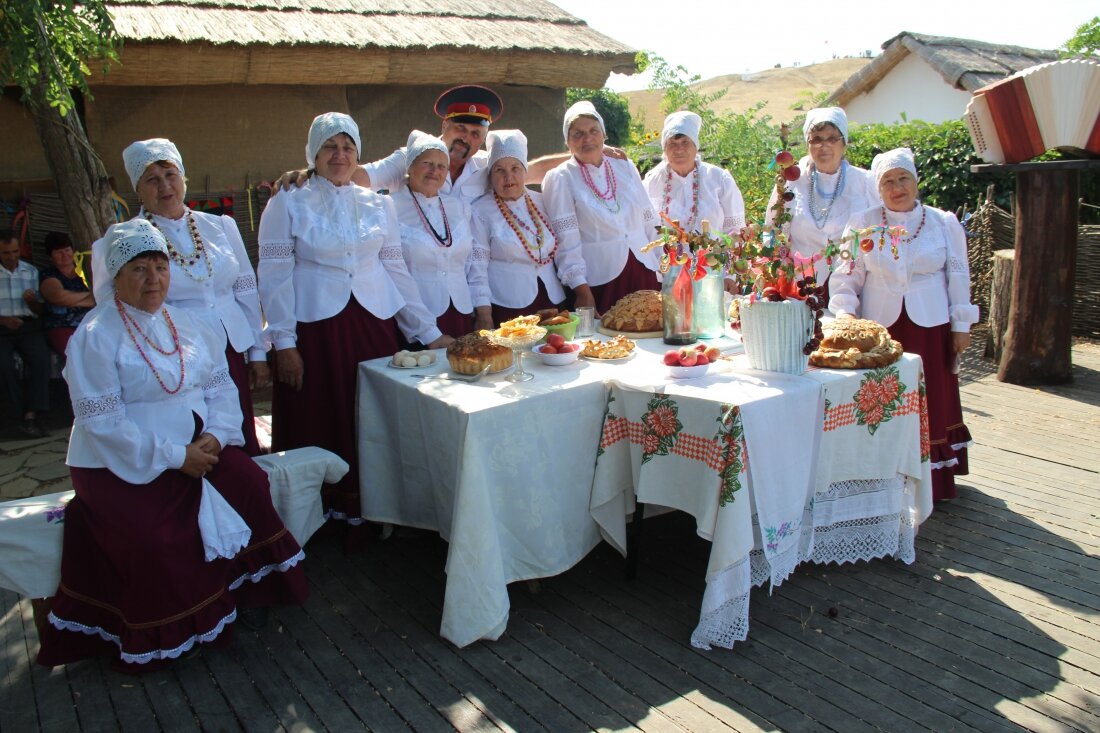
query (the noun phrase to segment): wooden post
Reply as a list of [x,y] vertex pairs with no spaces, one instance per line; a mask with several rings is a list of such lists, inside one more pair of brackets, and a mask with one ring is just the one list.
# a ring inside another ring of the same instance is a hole
[[1012,298],[1014,254],[1013,250],[998,250],[993,252],[991,285],[990,286],[989,309],[987,320],[989,327],[989,337],[984,354],[986,358],[992,359],[999,364],[1004,350],[1004,340]]
[[1100,167],[1100,160],[1073,160],[1013,164],[972,166],[972,172],[1011,171],[1016,173],[1016,224],[1012,298],[998,374],[998,380],[1021,385],[1058,384],[1071,380],[1071,335],[1073,294],[1075,283],[1076,246],[1078,211],[1078,170]]

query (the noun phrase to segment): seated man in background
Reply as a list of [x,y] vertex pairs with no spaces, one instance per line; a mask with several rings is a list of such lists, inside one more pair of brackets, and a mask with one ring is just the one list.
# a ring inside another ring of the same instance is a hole
[[[9,400],[17,412],[22,414],[20,432],[29,437],[44,437],[48,433],[41,416],[48,408],[49,353],[39,316],[43,310],[38,295],[39,272],[34,266],[20,259],[20,243],[10,230],[0,230],[0,379]],[[14,356],[17,350],[23,359],[23,380],[17,371]],[[21,382],[26,380],[28,388],[25,400]]]

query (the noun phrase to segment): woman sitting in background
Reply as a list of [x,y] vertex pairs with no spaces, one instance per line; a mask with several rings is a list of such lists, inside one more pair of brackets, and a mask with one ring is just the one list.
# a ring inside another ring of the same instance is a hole
[[[304,573],[298,564],[305,556],[272,507],[267,475],[242,451],[241,412],[219,337],[186,310],[165,305],[170,279],[168,248],[162,234],[144,219],[114,225],[104,237],[104,274],[110,278],[103,301],[86,317],[70,341],[65,371],[75,416],[67,457],[76,496],[66,507],[61,576],[37,661],[50,667],[94,656],[112,656],[124,672],[152,670],[197,645],[228,637],[227,626],[237,620],[238,608],[301,603],[309,596]],[[239,527],[233,538],[209,530],[204,507]]]
[[415,130],[409,136],[406,149],[407,184],[391,194],[400,225],[401,246],[408,271],[417,285],[420,298],[443,334],[450,338],[458,338],[476,329],[489,329],[493,327],[491,312],[487,303],[476,307],[472,292],[486,290],[488,251],[472,236],[469,207],[460,196],[439,196],[440,189],[447,180],[449,168],[448,150],[440,138]]
[[57,353],[63,355],[70,338],[84,317],[95,305],[94,297],[76,270],[72,245],[67,235],[56,232],[46,234],[45,248],[52,265],[41,271],[39,291],[46,303],[44,318],[45,335],[50,347]]
[[858,247],[855,258],[834,271],[830,307],[840,318],[861,316],[886,326],[892,338],[900,342],[906,351],[921,355],[926,384],[933,482],[933,499],[942,500],[956,497],[954,476],[968,474],[967,448],[972,441],[962,415],[956,361],[970,343],[969,327],[979,319],[978,307],[971,305],[966,233],[954,215],[926,205],[918,199],[918,176],[911,150],[902,147],[876,156],[871,167],[883,203],[853,215],[844,234],[865,228],[903,226],[908,235],[895,242],[887,234],[874,237],[868,250]]
[[586,268],[586,277],[598,312],[603,313],[623,296],[639,290],[658,289],[659,258],[656,249],[645,253],[640,250],[656,237],[657,218],[637,170],[631,161],[614,159],[604,154],[605,129],[602,118],[590,101],[579,101],[567,110],[563,123],[563,133],[572,157],[548,173],[543,182],[543,199],[561,247],[572,248],[579,243]]
[[475,292],[475,304],[492,304],[492,320],[497,323],[552,307],[560,307],[565,299],[563,284],[575,291],[577,306],[592,305],[594,301],[585,277],[585,267],[578,241],[572,240],[571,245],[563,246],[551,227],[539,193],[528,190],[525,185],[528,154],[526,138],[520,130],[501,130],[488,133],[490,193],[476,201],[473,207],[473,227],[475,239],[489,251],[488,288]]

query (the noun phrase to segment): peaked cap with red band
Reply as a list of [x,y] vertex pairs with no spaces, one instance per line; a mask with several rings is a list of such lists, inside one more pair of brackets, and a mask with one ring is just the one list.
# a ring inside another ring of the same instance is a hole
[[434,105],[436,113],[441,119],[487,126],[501,117],[503,104],[499,96],[492,90],[486,87],[477,85],[463,85],[449,89],[441,94]]

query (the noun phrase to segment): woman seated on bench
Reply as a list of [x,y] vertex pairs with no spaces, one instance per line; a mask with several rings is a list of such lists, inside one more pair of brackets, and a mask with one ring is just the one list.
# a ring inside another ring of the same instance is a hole
[[93,656],[111,656],[121,671],[138,672],[161,666],[201,643],[227,640],[239,610],[303,602],[309,592],[300,562],[305,555],[273,509],[266,474],[242,451],[241,410],[223,350],[213,332],[186,311],[163,304],[169,283],[168,251],[163,235],[146,220],[138,219],[113,226],[106,235],[106,267],[115,290],[84,319],[70,341],[64,375],[69,386],[75,418],[67,458],[76,495],[66,508],[60,584],[54,599],[37,661],[50,667]]

